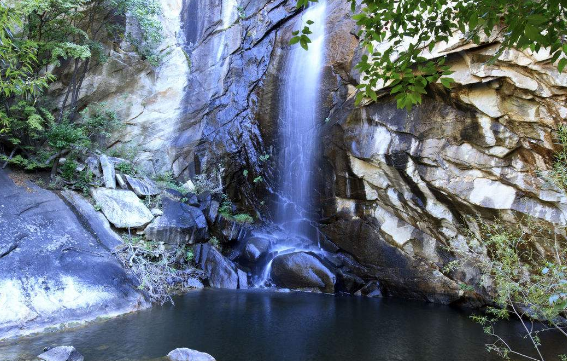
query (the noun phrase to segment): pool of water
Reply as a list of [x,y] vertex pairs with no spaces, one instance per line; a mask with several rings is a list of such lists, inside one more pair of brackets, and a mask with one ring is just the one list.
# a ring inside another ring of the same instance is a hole
[[[381,360],[406,361],[479,361],[500,359],[485,352],[484,344],[488,341],[480,326],[470,320],[466,312],[445,306],[393,299],[375,299],[302,293],[286,293],[254,290],[246,291],[206,290],[193,292],[175,299],[175,306],[166,305],[64,331],[0,342],[0,361],[30,359],[42,352],[45,346],[73,345],[84,355],[86,361],[148,360],[158,359],[177,347],[187,347],[210,353],[219,361],[369,361]],[[567,351],[564,339],[551,336],[543,340],[547,354],[552,355]],[[520,340],[520,323],[509,322],[498,331],[514,342]]]

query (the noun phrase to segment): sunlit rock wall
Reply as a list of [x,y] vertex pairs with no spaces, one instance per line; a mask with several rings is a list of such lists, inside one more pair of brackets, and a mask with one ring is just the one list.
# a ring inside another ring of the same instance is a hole
[[[504,53],[495,64],[487,64],[499,47],[497,39],[476,47],[457,42],[438,49],[440,54],[448,54],[456,84],[450,92],[439,86],[432,87],[423,104],[410,112],[398,110],[387,92],[377,103],[354,108],[348,83],[353,81],[343,74],[339,86],[347,96],[345,105],[338,103],[329,116],[324,143],[325,160],[322,167],[321,189],[326,191],[322,198],[322,230],[342,249],[350,253],[396,293],[433,299],[429,293],[446,294],[446,300],[454,300],[462,292],[456,287],[458,283],[479,284],[479,272],[471,263],[445,276],[439,272],[454,256],[446,250],[449,246],[466,251],[465,239],[478,228],[477,223],[497,220],[515,229],[520,218],[527,215],[540,222],[553,238],[553,232],[561,233],[566,221],[567,197],[544,176],[552,165],[554,152],[558,151],[556,131],[567,115],[565,100],[567,76],[559,74],[554,66],[547,62],[548,54],[532,54],[512,50]],[[331,65],[334,74],[342,74],[344,61]],[[485,289],[477,286],[477,292],[486,293]],[[539,247],[542,253],[550,250]],[[406,268],[418,271],[408,273]]]
[[[125,151],[136,156],[139,164],[148,172],[162,172],[170,169],[176,153],[172,146],[178,124],[182,120],[185,107],[184,98],[190,67],[185,51],[186,43],[181,16],[183,8],[183,0],[162,0],[163,14],[161,20],[164,31],[164,40],[158,51],[164,57],[161,66],[153,67],[141,60],[131,47],[124,43],[105,44],[109,61],[92,67],[84,80],[79,97],[79,107],[94,103],[105,103],[107,108],[117,112],[124,125],[110,140],[108,145],[112,149]],[[51,93],[62,100],[61,90],[70,82],[70,77],[63,74],[58,82],[51,87]]]

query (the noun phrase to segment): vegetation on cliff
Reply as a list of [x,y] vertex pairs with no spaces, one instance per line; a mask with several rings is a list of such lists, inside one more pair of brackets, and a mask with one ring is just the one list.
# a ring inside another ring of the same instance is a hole
[[[3,150],[0,159],[30,169],[53,166],[55,171],[61,156],[89,148],[100,135],[108,132],[115,124],[115,116],[110,112],[95,106],[80,113],[89,104],[79,104],[79,97],[84,80],[90,69],[105,62],[108,56],[108,47],[126,41],[144,58],[152,64],[158,64],[160,57],[156,50],[162,39],[161,26],[157,18],[161,9],[158,1],[126,0],[22,0],[12,3],[0,2],[0,146]],[[56,80],[60,80],[63,90],[58,100],[47,97],[46,91]]]
[[[377,99],[376,89],[387,85],[396,98],[398,107],[410,109],[413,105],[420,104],[429,84],[439,82],[448,88],[453,80],[447,76],[451,73],[442,54],[433,56],[435,45],[441,42],[450,43],[459,32],[467,40],[479,45],[491,37],[500,37],[502,46],[491,61],[495,61],[504,51],[513,48],[535,52],[548,51],[552,54],[552,62],[557,62],[558,69],[561,73],[567,64],[567,45],[565,41],[567,34],[566,3],[562,0],[535,1],[481,0],[450,1],[446,0],[363,0],[360,4],[354,0],[347,0],[351,5],[354,20],[359,27],[357,33],[361,46],[367,50],[367,54],[363,55],[357,66],[362,75],[356,102],[361,102],[364,98]],[[309,31],[308,27],[294,33],[293,43],[299,43],[307,49]],[[297,0],[297,6],[302,7],[318,0]]]

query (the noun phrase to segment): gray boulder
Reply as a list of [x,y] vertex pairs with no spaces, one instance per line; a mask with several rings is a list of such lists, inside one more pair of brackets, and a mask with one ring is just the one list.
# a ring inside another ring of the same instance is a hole
[[208,229],[207,222],[203,213],[200,209],[168,198],[163,198],[163,214],[146,227],[144,232],[147,239],[162,242],[173,245],[186,244],[191,244],[208,239]]
[[317,288],[323,292],[330,293],[334,292],[334,288],[336,281],[336,277],[317,257],[312,254],[304,252],[296,252],[278,256],[273,260],[271,272],[271,278],[276,285],[281,287],[294,289],[311,288]]
[[185,194],[184,199],[184,203],[189,204],[189,205],[199,207],[200,203],[199,204],[199,200],[196,194],[191,192],[189,192]]
[[215,200],[211,200],[211,201],[205,209],[205,215],[209,223],[212,224],[214,223],[218,215],[218,213],[220,206],[220,202],[219,202]]
[[142,179],[133,177],[129,175],[123,175],[130,187],[136,195],[141,196],[152,196],[160,194],[160,190],[154,182],[150,179],[146,177]]
[[95,201],[100,207],[107,219],[117,228],[138,228],[146,225],[155,218],[149,210],[133,192],[126,190],[118,190],[102,188],[95,188],[90,191]]
[[128,185],[125,180],[124,176],[122,174],[116,173],[116,179],[118,186],[122,189],[128,189]]
[[209,354],[187,348],[177,348],[169,353],[167,356],[170,361],[216,361],[214,357]]
[[87,168],[92,172],[95,177],[100,178],[102,175],[100,168],[99,160],[98,157],[94,156],[89,156],[85,161]]
[[84,361],[84,357],[72,346],[58,346],[60,347],[55,347],[39,355],[38,358],[39,360],[48,361]]
[[372,281],[370,282],[369,282],[363,287],[359,290],[355,292],[355,295],[360,296],[364,296],[368,297],[375,298],[383,297],[382,287],[378,281]]
[[222,243],[226,243],[235,242],[241,239],[246,235],[249,228],[249,224],[245,223],[238,222],[234,219],[219,215],[217,218],[214,229],[217,231],[215,234],[219,239]]
[[259,258],[260,258],[268,253],[272,243],[271,240],[264,237],[256,236],[248,238],[244,250],[243,255],[245,259],[249,262],[253,263],[257,262]]
[[246,272],[240,269],[237,269],[238,281],[238,288],[241,289],[248,289],[248,276]]
[[112,241],[105,240],[99,232],[107,227],[100,218],[83,215],[84,207],[65,202],[55,193],[38,187],[31,183],[21,186],[15,185],[6,172],[0,171],[0,301],[0,338],[20,336],[65,323],[91,320],[100,317],[134,311],[148,305],[142,294],[137,289],[137,285],[124,270],[121,265],[108,249]]
[[78,193],[69,190],[65,190],[60,193],[76,211],[76,213],[84,224],[88,224],[92,231],[99,241],[103,243],[108,249],[112,250],[118,246],[122,245],[123,242],[121,238],[111,227],[106,217],[95,209],[87,200]]
[[106,155],[100,155],[100,164],[102,168],[103,181],[106,188],[115,189],[116,187],[116,176],[114,164]]
[[239,278],[234,264],[220,253],[216,248],[211,246],[208,244],[199,244],[196,249],[196,260],[198,267],[202,269],[208,278],[210,286],[214,288],[237,289],[239,284]]

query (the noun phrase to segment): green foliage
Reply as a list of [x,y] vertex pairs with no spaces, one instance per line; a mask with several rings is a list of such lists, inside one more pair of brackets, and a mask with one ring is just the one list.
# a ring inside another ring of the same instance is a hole
[[241,6],[237,6],[237,12],[239,20],[244,20],[246,17],[245,9]]
[[88,169],[85,169],[80,172],[79,172],[74,181],[74,184],[76,188],[82,190],[82,191],[85,195],[89,195],[89,190],[93,185],[97,185],[95,177],[92,171]]
[[227,195],[223,194],[222,197],[223,199],[218,211],[222,215],[228,218],[232,217],[233,207],[231,200],[228,197]]
[[[292,32],[293,37],[291,38],[290,43],[292,45],[299,43],[301,47],[305,49],[306,51],[308,48],[308,44],[312,42],[311,41],[309,37],[309,35],[313,33],[310,30],[309,26],[303,26],[305,27],[301,30],[302,31],[298,30]],[[308,20],[307,24],[309,25],[313,24],[313,21],[309,20]]]
[[155,175],[154,180],[160,187],[172,189],[182,194],[185,194],[190,191],[182,184],[175,179],[173,172],[168,171],[163,173]]
[[[492,290],[497,307],[488,307],[486,315],[476,315],[472,318],[482,325],[485,332],[495,338],[495,342],[486,346],[489,350],[505,358],[511,355],[524,356],[513,349],[496,331],[495,325],[499,321],[513,317],[522,323],[526,338],[531,343],[539,358],[534,359],[543,360],[540,351],[541,344],[539,338],[540,333],[552,330],[558,331],[567,336],[562,330],[566,325],[563,316],[567,310],[567,266],[562,263],[567,257],[566,248],[545,228],[532,219],[523,219],[513,229],[498,223],[480,225],[480,235],[471,235],[468,248],[474,253],[472,255],[457,251],[464,260],[469,257],[479,266],[483,274],[484,286]],[[527,323],[539,321],[547,325],[542,328],[534,328]]]
[[212,247],[219,248],[220,244],[219,240],[214,236],[210,238],[208,242]]
[[[106,61],[107,57],[102,43],[127,37],[147,60],[157,65],[157,47],[162,42],[161,25],[158,20],[160,5],[158,0],[20,0],[0,3],[0,105],[0,145],[15,152],[1,157],[12,164],[23,165],[27,170],[50,166],[43,161],[57,161],[62,151],[73,151],[86,148],[108,136],[113,129],[109,125],[118,123],[116,114],[106,109],[103,104],[89,106],[77,117],[79,95],[82,83],[91,66]],[[69,86],[63,89],[62,104],[49,104],[44,94],[49,84],[55,80],[52,69],[70,76]],[[125,27],[120,19],[127,14],[131,18],[137,36],[125,34]]]
[[237,214],[232,217],[236,222],[241,223],[245,223],[250,224],[254,222],[254,218],[251,216],[247,214],[241,213],[242,214]]
[[91,139],[99,139],[101,142],[111,135],[113,131],[120,127],[122,124],[116,112],[112,109],[110,109],[106,103],[96,103],[88,106],[80,113],[82,117],[80,123],[80,127],[83,128],[85,135]]
[[553,166],[553,168],[550,173],[550,177],[553,182],[565,192],[567,192],[567,126],[563,125],[560,125],[557,133],[559,145],[561,146],[561,150],[555,155],[555,160]]
[[460,262],[458,260],[455,260],[451,261],[444,266],[442,270],[443,273],[447,274],[455,270],[459,267]]
[[62,167],[61,168],[61,175],[64,179],[68,181],[72,181],[74,179],[76,170],[78,165],[76,161],[72,160],[66,160]]
[[[495,61],[506,49],[514,48],[535,51],[548,48],[552,55],[552,62],[557,62],[558,71],[562,72],[567,64],[567,45],[563,44],[567,33],[564,1],[558,0],[536,1],[486,0],[465,0],[459,1],[437,0],[361,0],[347,0],[351,5],[353,17],[359,29],[357,35],[366,53],[356,67],[362,72],[362,82],[358,87],[357,104],[366,98],[376,101],[378,95],[375,90],[383,85],[389,86],[396,98],[398,107],[409,109],[416,104],[420,104],[429,84],[439,82],[446,87],[450,87],[453,80],[447,77],[451,72],[445,63],[445,58],[428,59],[424,56],[434,48],[437,43],[449,40],[455,33],[460,32],[471,42],[479,44],[483,38],[497,32],[502,38],[502,46],[491,61]],[[292,44],[298,43],[306,49],[309,43],[309,28],[293,32]],[[303,7],[318,0],[297,0],[297,7]],[[376,47],[378,43],[386,44],[386,47]]]
[[135,166],[130,162],[121,162],[115,165],[116,172],[117,171],[123,174],[131,175],[135,175],[137,174],[137,170]]
[[186,262],[190,264],[191,263],[193,262],[195,258],[193,250],[189,249],[188,249],[185,254],[185,258]]
[[73,148],[76,150],[84,150],[90,147],[91,143],[85,133],[85,129],[81,127],[77,127],[67,120],[64,120],[60,123],[52,123],[47,133],[47,141],[49,146],[55,150],[59,151]]
[[233,214],[233,202],[229,199],[227,195],[223,194],[223,200],[219,208],[219,214],[223,216],[224,218],[232,220],[239,223],[245,223],[249,224],[254,222],[254,218],[247,214],[243,213]]

